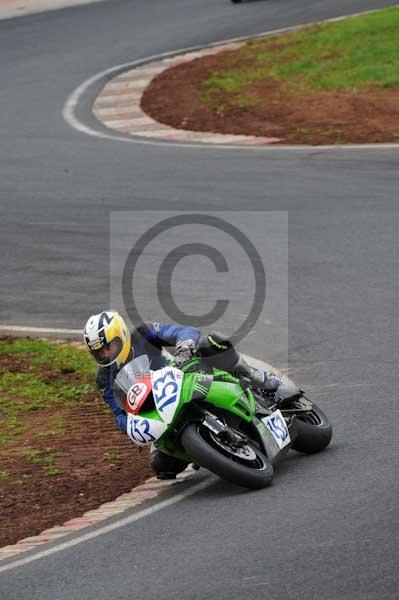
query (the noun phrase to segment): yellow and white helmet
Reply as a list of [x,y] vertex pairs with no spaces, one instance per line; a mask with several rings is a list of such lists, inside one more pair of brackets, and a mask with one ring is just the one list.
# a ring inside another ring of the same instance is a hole
[[115,363],[119,367],[126,362],[131,349],[131,334],[123,318],[115,311],[103,311],[101,313],[91,316],[86,323],[84,331],[84,341],[87,348],[98,364],[102,366],[109,366]]

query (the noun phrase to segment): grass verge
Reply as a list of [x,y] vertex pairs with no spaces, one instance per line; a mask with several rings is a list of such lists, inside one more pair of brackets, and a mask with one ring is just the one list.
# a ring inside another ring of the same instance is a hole
[[28,430],[32,420],[32,413],[36,414],[35,421],[36,427],[40,421],[40,414],[51,408],[55,411],[53,417],[46,416],[43,428],[38,427],[35,435],[38,439],[53,436],[62,435],[65,431],[66,421],[60,414],[78,406],[84,396],[93,389],[94,364],[85,350],[75,345],[25,338],[17,338],[12,341],[7,338],[0,341],[0,446],[7,446]]
[[174,128],[231,135],[246,135],[268,138],[268,143],[319,145],[378,143],[399,143],[399,7],[394,7],[354,17],[304,27],[299,30],[252,40],[233,50],[226,50],[171,67],[155,77],[143,94],[141,105],[144,111],[158,121]]
[[0,341],[0,514],[0,547],[38,533],[51,526],[58,525],[124,493],[151,475],[148,463],[148,452],[141,453],[115,426],[113,415],[96,389],[94,379],[95,363],[83,348],[73,343],[63,343],[25,338],[2,337]]
[[252,106],[260,102],[259,98],[250,91],[252,85],[267,78],[286,83],[285,91],[292,95],[311,91],[334,90],[354,90],[371,87],[383,88],[399,88],[399,7],[392,7],[361,16],[351,17],[340,21],[321,24],[306,27],[297,32],[250,41],[243,48],[231,54],[230,65],[221,72],[216,71],[203,82],[205,90],[202,98],[208,102],[212,102],[222,94],[235,95],[239,106]]

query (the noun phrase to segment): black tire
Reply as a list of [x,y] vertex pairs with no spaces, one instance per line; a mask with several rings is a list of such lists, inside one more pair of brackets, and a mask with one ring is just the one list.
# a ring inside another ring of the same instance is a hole
[[332,427],[328,418],[318,406],[312,402],[313,407],[311,411],[296,417],[294,425],[297,436],[292,446],[292,449],[304,453],[310,454],[318,452],[324,449],[330,443],[332,436]]
[[191,423],[184,430],[181,437],[181,443],[188,454],[193,458],[194,462],[216,474],[222,478],[233,483],[247,488],[258,489],[268,486],[272,481],[274,473],[273,467],[269,460],[255,445],[248,443],[249,447],[257,457],[253,460],[244,460],[223,449],[222,446],[215,441],[215,436],[205,425]]

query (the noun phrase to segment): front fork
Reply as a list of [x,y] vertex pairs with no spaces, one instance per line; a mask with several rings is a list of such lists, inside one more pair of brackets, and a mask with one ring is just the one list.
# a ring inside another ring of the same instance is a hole
[[192,403],[189,409],[185,411],[178,423],[168,433],[167,438],[160,443],[156,445],[159,449],[166,453],[177,457],[183,460],[188,459],[179,441],[182,433],[188,424],[195,423],[204,424],[209,430],[218,435],[224,434],[231,430],[228,426],[221,421],[218,417],[204,408]]

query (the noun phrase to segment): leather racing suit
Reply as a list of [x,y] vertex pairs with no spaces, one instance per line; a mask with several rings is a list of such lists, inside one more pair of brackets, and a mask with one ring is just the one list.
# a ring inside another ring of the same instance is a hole
[[[200,338],[200,333],[196,328],[163,323],[148,322],[140,324],[133,329],[131,333],[132,348],[125,364],[143,354],[148,355],[151,371],[166,366],[166,359],[162,354],[162,349],[191,339],[197,345]],[[98,367],[96,374],[96,383],[104,400],[113,412],[117,426],[122,432],[127,433],[127,414],[118,404],[115,398],[113,386],[115,378],[123,365],[118,366],[112,365],[108,367]],[[188,464],[174,457],[169,456],[152,446],[150,454],[150,465],[158,476],[175,474],[183,470]]]

